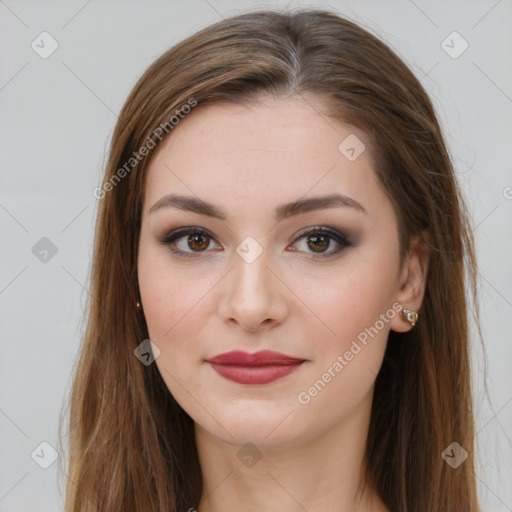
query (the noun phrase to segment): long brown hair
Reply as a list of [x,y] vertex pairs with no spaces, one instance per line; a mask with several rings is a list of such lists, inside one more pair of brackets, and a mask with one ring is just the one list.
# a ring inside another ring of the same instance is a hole
[[[426,290],[417,327],[406,334],[390,333],[383,364],[376,380],[366,454],[367,478],[392,512],[478,512],[473,451],[474,424],[473,419],[466,292],[475,294],[476,270],[473,242],[468,217],[432,104],[415,76],[387,45],[352,22],[325,10],[300,10],[285,13],[270,10],[250,12],[222,20],[189,37],[157,59],[141,77],[123,107],[114,132],[100,198],[95,237],[87,323],[70,397],[69,438],[69,468],[66,484],[66,512],[158,511],[182,512],[198,505],[202,490],[201,473],[194,438],[193,421],[174,400],[154,364],[145,366],[134,355],[134,349],[149,336],[143,315],[135,309],[138,298],[137,259],[145,172],[164,125],[172,137],[169,120],[188,105],[223,101],[256,104],[263,93],[279,98],[295,95],[323,98],[324,116],[358,127],[368,136],[375,172],[393,205],[399,223],[401,260],[408,250],[410,235],[428,232],[431,251]],[[468,452],[468,458],[454,470],[440,455],[454,440]]]

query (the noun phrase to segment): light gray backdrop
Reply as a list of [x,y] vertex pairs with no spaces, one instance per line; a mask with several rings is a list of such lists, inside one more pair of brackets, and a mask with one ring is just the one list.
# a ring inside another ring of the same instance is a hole
[[[1,340],[0,363],[0,512],[32,512],[63,510],[57,482],[58,464],[67,454],[58,452],[57,431],[62,404],[68,393],[82,330],[80,323],[87,294],[93,232],[97,203],[91,192],[100,182],[108,144],[117,115],[135,81],[150,63],[166,49],[197,30],[230,14],[267,5],[284,7],[288,2],[263,3],[220,0],[160,1],[79,0],[67,1],[0,0],[0,122],[1,160],[0,219],[1,231],[0,300]],[[376,32],[407,61],[433,98],[473,214],[480,269],[482,325],[488,359],[488,383],[493,408],[484,397],[484,356],[477,343],[473,352],[479,465],[478,482],[486,512],[512,511],[512,388],[512,319],[512,121],[512,0],[450,1],[402,0],[398,1],[290,2],[290,7],[309,6],[332,8]]]

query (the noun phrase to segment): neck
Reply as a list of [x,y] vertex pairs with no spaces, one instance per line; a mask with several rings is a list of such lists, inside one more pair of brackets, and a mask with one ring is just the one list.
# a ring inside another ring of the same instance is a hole
[[388,510],[369,484],[365,486],[365,473],[364,456],[369,424],[372,393],[344,422],[334,425],[321,435],[296,444],[292,442],[284,446],[268,446],[261,448],[246,444],[233,444],[213,436],[197,424],[195,428],[196,439],[203,478],[203,491],[197,512],[219,512],[227,510],[242,510],[246,512],[258,512],[262,510],[277,510],[281,512],[304,511],[313,512],[329,510],[339,512],[384,512]]

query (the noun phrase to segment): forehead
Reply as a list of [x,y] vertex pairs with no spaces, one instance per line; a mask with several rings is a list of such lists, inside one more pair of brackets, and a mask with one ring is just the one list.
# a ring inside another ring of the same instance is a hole
[[193,149],[197,158],[207,154],[228,160],[234,155],[251,151],[259,153],[263,156],[263,152],[274,152],[277,158],[286,151],[285,159],[289,159],[306,153],[317,158],[323,154],[326,158],[339,155],[339,143],[348,135],[353,134],[362,140],[366,138],[364,134],[354,128],[334,120],[325,114],[326,106],[317,98],[290,97],[285,99],[264,98],[256,105],[241,105],[237,103],[225,103],[201,104],[189,113],[173,130],[170,135],[159,148],[159,152],[168,150],[184,152]]
[[[336,121],[324,115],[325,106],[318,100],[293,97],[286,99],[267,98],[255,105],[248,106],[232,103],[202,104],[195,108],[177,125],[156,151],[147,171],[145,193],[146,211],[165,193],[173,192],[188,193],[243,205],[258,198],[277,203],[298,198],[309,193],[319,194],[337,192],[356,196],[359,202],[372,201],[372,194],[380,191],[371,163],[365,134],[350,126]],[[355,149],[357,158],[347,158],[345,141]]]

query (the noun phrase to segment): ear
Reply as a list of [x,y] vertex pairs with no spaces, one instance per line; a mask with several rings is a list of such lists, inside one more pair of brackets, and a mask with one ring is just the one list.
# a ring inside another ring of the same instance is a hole
[[[402,268],[395,299],[405,309],[411,309],[418,312],[422,303],[425,291],[427,274],[430,255],[430,237],[428,232],[424,231],[419,235],[412,235],[410,246]],[[397,332],[405,332],[412,329],[412,325],[398,314],[390,322],[391,329]]]

